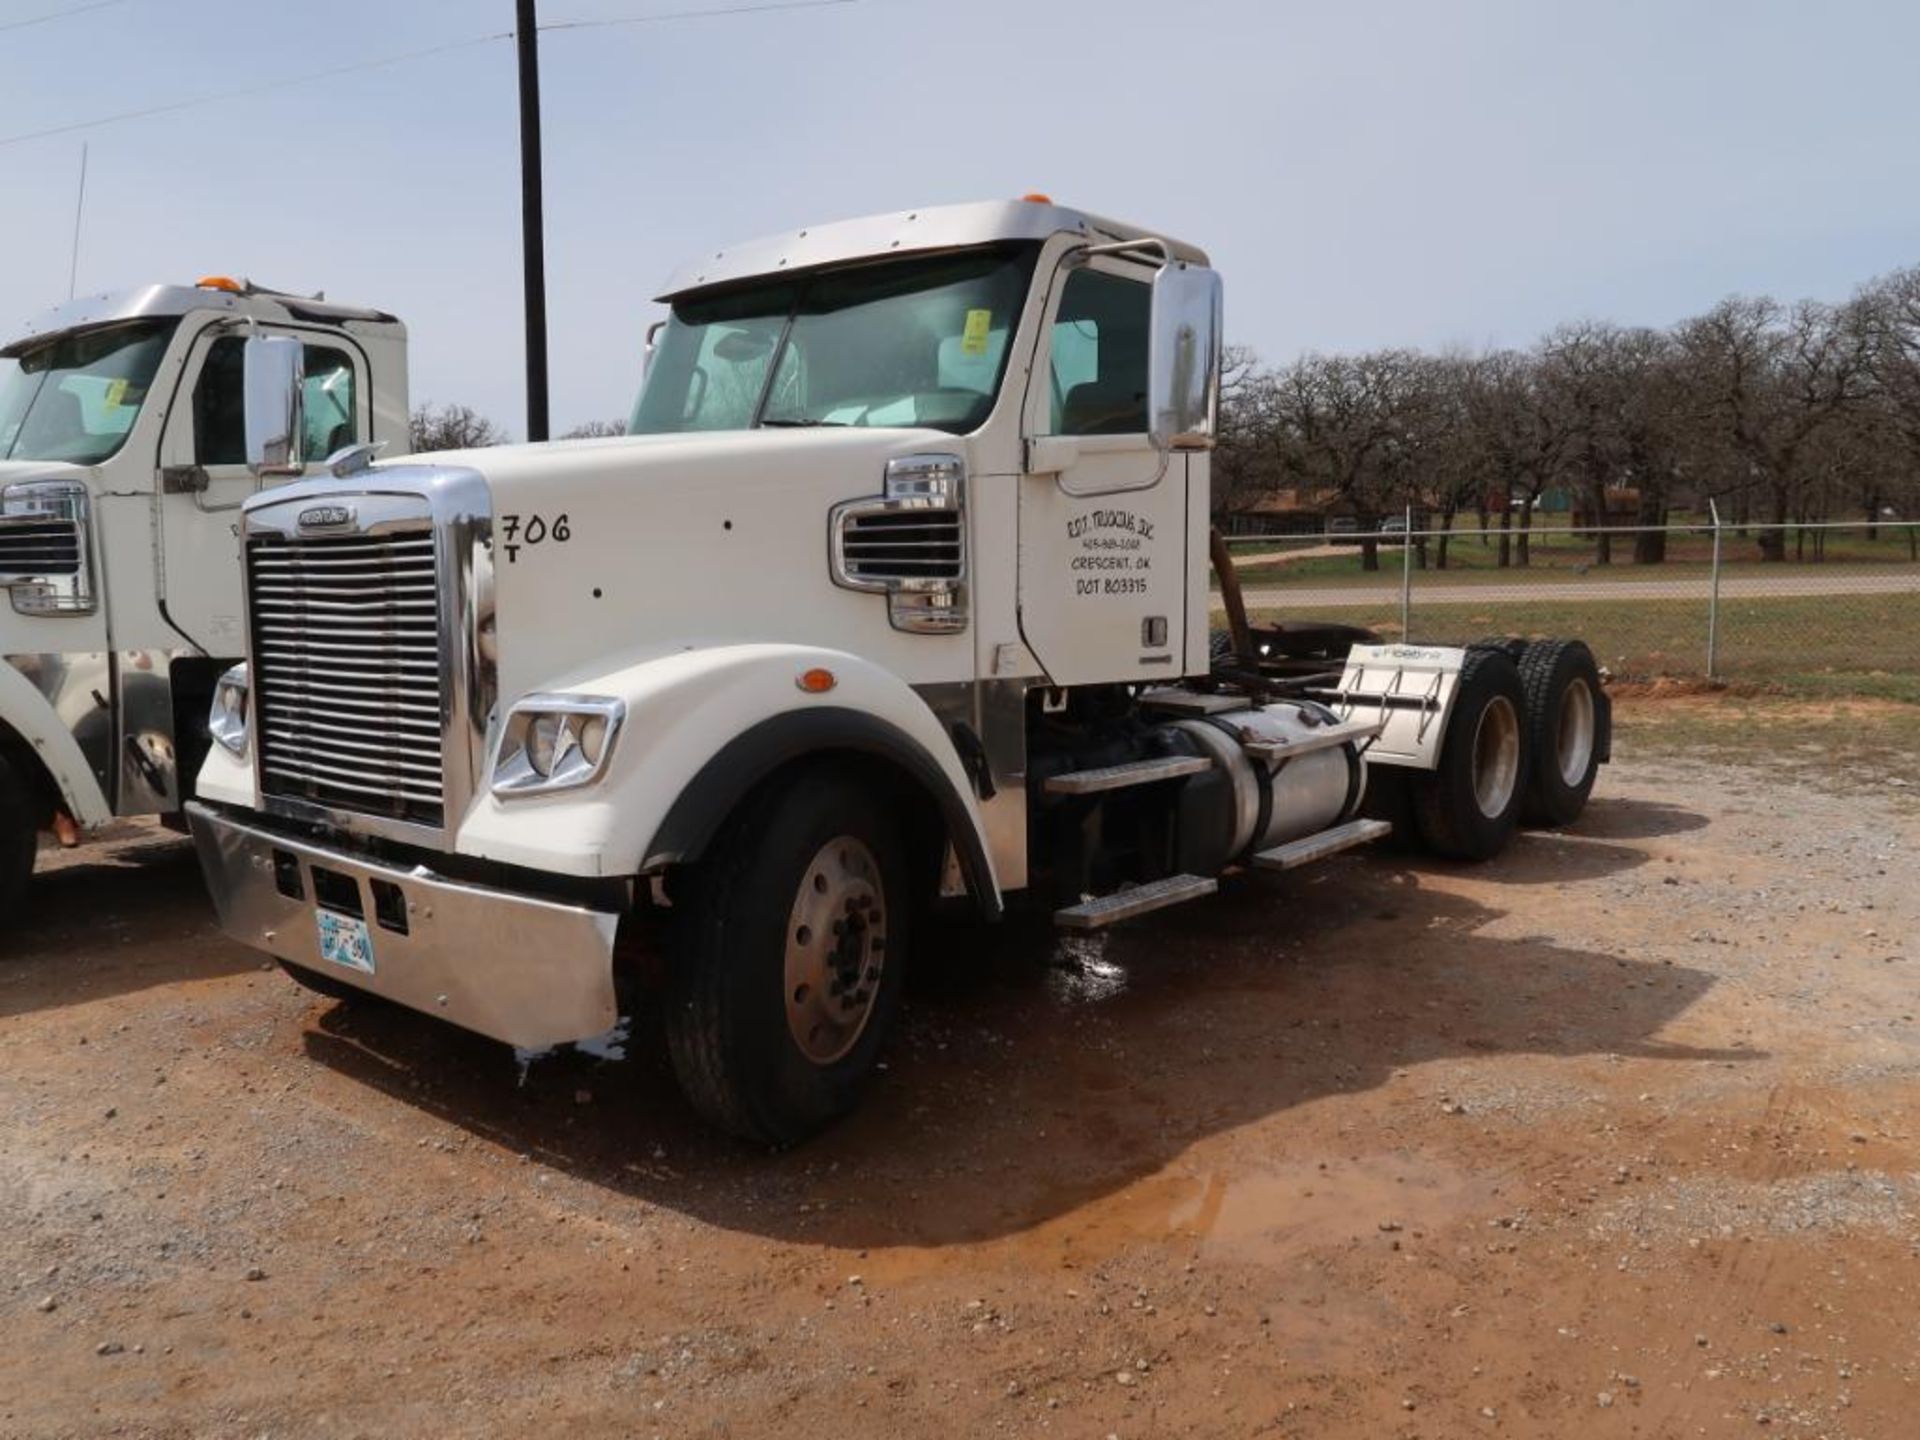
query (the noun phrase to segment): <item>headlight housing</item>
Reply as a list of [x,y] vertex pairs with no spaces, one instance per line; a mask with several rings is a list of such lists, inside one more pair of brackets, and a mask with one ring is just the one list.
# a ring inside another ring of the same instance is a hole
[[626,714],[624,702],[610,697],[535,693],[519,701],[507,715],[491,781],[494,794],[503,798],[551,792],[595,783],[604,772]]
[[212,738],[237,757],[246,757],[249,743],[248,705],[250,686],[248,664],[242,663],[230,668],[222,675],[216,685],[209,715],[209,727]]

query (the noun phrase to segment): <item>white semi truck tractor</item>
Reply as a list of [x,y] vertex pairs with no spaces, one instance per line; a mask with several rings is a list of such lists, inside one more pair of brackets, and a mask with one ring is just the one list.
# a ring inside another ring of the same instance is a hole
[[[407,435],[405,328],[390,316],[210,277],[193,286],[156,285],[77,300],[50,313],[0,349],[0,944],[17,920],[43,831],[71,842],[114,816],[178,816],[208,746],[207,718],[217,679],[243,652],[243,596],[235,536],[243,503],[269,479],[294,479],[327,454],[362,441],[405,452]],[[244,368],[248,337],[275,337],[299,354],[304,428],[280,432],[277,452],[250,467],[246,451],[248,393]]]
[[994,919],[1016,903],[1087,930],[1207,895],[1234,869],[1286,869],[1382,836],[1396,826],[1453,857],[1495,854],[1527,811],[1558,825],[1577,817],[1607,749],[1608,710],[1591,658],[1577,642],[1416,648],[1326,626],[1234,627],[1222,646],[1209,638],[1209,469],[1219,368],[1221,284],[1197,247],[1038,199],[918,210],[816,226],[709,254],[671,282],[627,437],[343,463],[329,476],[249,499],[242,513],[248,660],[220,684],[191,825],[224,928],[324,994],[381,996],[527,1050],[605,1039],[645,1006],[656,1009],[685,1095],[713,1123],[762,1142],[794,1142],[848,1112],[869,1080],[895,1018],[917,931],[951,905]]

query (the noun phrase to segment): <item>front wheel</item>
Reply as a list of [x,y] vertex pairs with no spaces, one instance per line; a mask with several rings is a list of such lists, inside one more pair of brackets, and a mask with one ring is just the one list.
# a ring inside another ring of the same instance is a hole
[[1414,820],[1422,840],[1434,852],[1454,859],[1485,860],[1499,854],[1517,828],[1523,800],[1529,756],[1525,696],[1519,672],[1513,661],[1498,649],[1470,647],[1458,676],[1454,704],[1436,771],[1410,776]]
[[745,1139],[788,1145],[818,1133],[854,1108],[871,1079],[900,1003],[909,912],[909,871],[901,829],[893,812],[848,770],[806,770],[741,813],[693,873],[671,977],[666,1039],[676,1076],[691,1105],[709,1121]]
[[32,799],[24,779],[4,758],[0,758],[0,916],[9,928],[23,908],[38,846],[38,826]]

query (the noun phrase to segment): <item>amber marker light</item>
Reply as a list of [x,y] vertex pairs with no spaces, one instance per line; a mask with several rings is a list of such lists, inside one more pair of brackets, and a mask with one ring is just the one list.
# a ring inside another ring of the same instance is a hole
[[196,287],[236,293],[241,293],[244,288],[240,282],[228,276],[211,275],[200,278],[196,283]]
[[1049,204],[1053,203],[1050,195],[1040,192],[1030,192],[1023,195],[1021,199],[1026,202],[1040,204]]
[[831,670],[815,667],[802,672],[795,680],[799,689],[808,694],[825,694],[837,686],[837,678]]

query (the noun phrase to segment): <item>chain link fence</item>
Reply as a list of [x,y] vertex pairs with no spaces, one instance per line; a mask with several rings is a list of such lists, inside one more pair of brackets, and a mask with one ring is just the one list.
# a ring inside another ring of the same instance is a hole
[[1248,612],[1257,622],[1289,619],[1342,621],[1415,642],[1461,643],[1492,635],[1584,637],[1616,679],[1671,678],[1749,682],[1814,694],[1849,694],[1920,700],[1920,522],[1893,521],[1770,526],[1702,521],[1664,526],[1576,526],[1563,517],[1533,517],[1525,528],[1415,529],[1410,514],[1372,532],[1232,537],[1231,546]]

